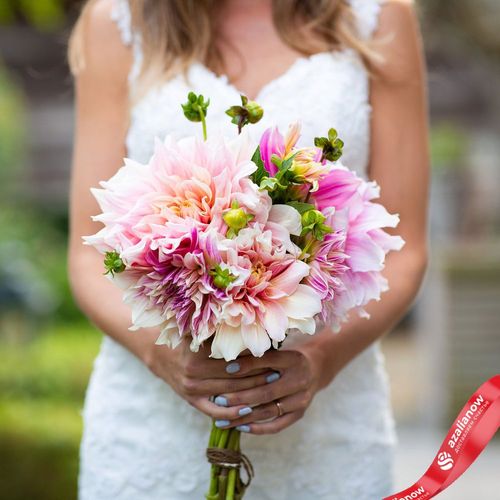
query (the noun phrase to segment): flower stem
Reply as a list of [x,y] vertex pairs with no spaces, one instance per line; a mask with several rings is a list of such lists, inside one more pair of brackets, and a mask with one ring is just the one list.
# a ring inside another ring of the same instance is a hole
[[227,443],[229,438],[230,430],[231,429],[221,429],[220,431],[220,435],[218,439],[217,447],[220,448],[226,448]]
[[[219,472],[218,468],[215,464],[211,464],[210,480],[208,493],[206,495],[206,500],[217,500],[218,498],[219,483],[218,480]],[[217,446],[219,437],[219,433],[220,429],[215,426],[215,420],[212,421],[212,427],[209,439],[209,447],[213,447]]]
[[313,238],[312,240],[311,238],[306,244],[302,250],[299,256],[299,259],[302,259],[308,252],[311,248],[311,247],[314,242]]
[[[235,492],[236,482],[239,470],[234,468],[229,470],[228,477],[227,487],[225,500],[235,500]],[[231,429],[229,438],[228,447],[230,450],[237,451],[239,450],[239,440],[240,432],[236,429]]]
[[[222,467],[213,463],[211,467],[209,489],[205,496],[205,500],[240,500],[243,493],[239,468]],[[234,428],[228,429],[221,429],[215,426],[215,421],[213,421],[210,435],[208,443],[209,448],[214,448],[225,449],[235,451],[240,451],[240,431]]]
[[206,120],[205,116],[203,112],[201,112],[200,115],[202,124],[203,136],[203,137],[206,142],[207,138],[207,131]]

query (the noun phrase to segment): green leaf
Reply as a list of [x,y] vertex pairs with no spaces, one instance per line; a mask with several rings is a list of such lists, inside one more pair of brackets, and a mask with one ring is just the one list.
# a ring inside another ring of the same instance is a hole
[[309,203],[295,201],[291,201],[286,204],[296,209],[299,213],[301,215],[306,212],[310,210],[314,210],[315,206]]
[[227,109],[225,113],[229,116],[234,118],[242,114],[243,111],[244,113],[244,108],[243,108],[240,106],[234,105],[236,106],[232,106],[228,109]]
[[338,136],[337,132],[334,128],[330,128],[328,132],[328,137],[329,141],[333,143],[337,138]]
[[264,178],[269,177],[267,170],[265,168],[264,163],[261,156],[260,149],[258,145],[251,159],[257,166],[257,170],[253,172],[251,176],[251,180],[256,184],[260,186],[261,183]]
[[282,160],[278,155],[274,154],[272,154],[271,157],[271,161],[276,167],[280,168],[282,164]]
[[273,191],[278,187],[284,189],[287,187],[280,184],[278,179],[274,177],[269,178],[268,176],[261,181],[260,185],[260,189],[266,189],[269,191]]
[[284,173],[290,169],[293,163],[293,161],[295,157],[298,153],[294,153],[293,155],[283,161],[279,167],[280,171]]

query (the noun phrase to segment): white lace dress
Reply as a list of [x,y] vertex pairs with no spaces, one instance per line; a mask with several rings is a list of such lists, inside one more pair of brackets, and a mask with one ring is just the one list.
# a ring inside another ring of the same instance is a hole
[[[198,500],[203,498],[208,483],[209,467],[204,456],[211,420],[196,410],[175,394],[166,383],[156,377],[133,354],[105,335],[92,372],[83,410],[84,430],[80,451],[79,500]],[[277,435],[264,436],[242,435],[242,447],[255,466],[256,476],[246,496],[247,500],[295,500],[318,499],[341,500],[375,500],[391,493],[391,475],[395,435],[386,374],[379,344],[375,343],[352,361],[329,386],[318,394],[302,420]],[[265,86],[256,99],[265,109],[264,119],[252,129],[258,134],[275,122],[283,130],[295,119],[303,123],[302,143],[311,143],[314,136],[323,134],[333,125],[345,142],[344,163],[364,175],[368,163],[370,114],[368,77],[358,57],[351,49],[333,54],[324,53],[298,59],[285,73]],[[180,106],[190,89],[210,97],[209,129],[219,128],[232,135],[236,132],[223,111],[239,101],[239,91],[223,77],[219,77],[200,64],[194,64],[189,71],[189,84],[180,76],[147,94],[132,109],[132,118],[127,140],[128,157],[146,162],[153,151],[153,137],[171,133],[177,136],[200,133],[199,126],[184,119]],[[133,45],[135,61],[130,76],[132,86],[140,63],[140,37],[131,33],[127,0],[116,0],[113,17],[120,28],[124,43]],[[376,25],[381,0],[352,0],[362,35],[369,37]]]

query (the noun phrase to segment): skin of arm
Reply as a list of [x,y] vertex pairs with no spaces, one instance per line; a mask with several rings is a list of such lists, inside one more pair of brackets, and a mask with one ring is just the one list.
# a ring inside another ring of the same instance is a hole
[[[409,308],[418,293],[427,265],[427,219],[429,168],[426,74],[420,31],[413,4],[410,0],[392,0],[383,6],[375,39],[380,41],[378,51],[385,61],[377,64],[371,86],[372,123],[370,175],[381,187],[381,202],[389,211],[400,215],[400,224],[392,233],[402,235],[406,243],[402,250],[388,254],[384,275],[388,280],[390,289],[382,295],[382,300],[370,303],[366,309],[370,316],[368,320],[353,315],[337,334],[325,328],[297,347],[265,355],[262,359],[254,361],[253,366],[267,366],[279,371],[282,377],[265,393],[254,389],[225,395],[231,404],[238,404],[244,401],[248,404],[258,405],[252,415],[231,423],[235,425],[245,424],[245,430],[255,434],[265,434],[279,432],[302,417],[317,391],[327,386],[351,360],[395,326]],[[279,399],[286,414],[270,422],[258,423],[261,419],[278,414],[274,401]]]

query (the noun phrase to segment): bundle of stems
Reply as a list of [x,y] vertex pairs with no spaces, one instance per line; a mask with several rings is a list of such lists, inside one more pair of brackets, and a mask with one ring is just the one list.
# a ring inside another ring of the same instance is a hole
[[[209,490],[206,496],[206,500],[241,500],[249,483],[242,482],[240,471],[240,464],[236,464],[232,467],[230,463],[225,465],[215,463],[211,463],[211,469]],[[213,421],[208,446],[209,449],[228,450],[237,454],[241,453],[240,444],[240,438],[241,432],[235,428],[221,429],[215,426],[215,421]]]

